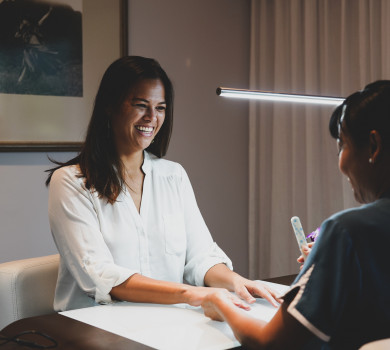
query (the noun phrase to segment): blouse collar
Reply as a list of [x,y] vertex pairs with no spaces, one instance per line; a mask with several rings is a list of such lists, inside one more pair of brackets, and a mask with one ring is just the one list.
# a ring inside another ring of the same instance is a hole
[[144,173],[145,174],[146,174],[150,173],[151,167],[151,156],[145,149],[144,152],[144,160],[142,165],[141,168]]

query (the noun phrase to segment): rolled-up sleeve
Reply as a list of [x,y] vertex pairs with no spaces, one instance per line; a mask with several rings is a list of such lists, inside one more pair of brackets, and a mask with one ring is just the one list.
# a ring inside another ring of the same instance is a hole
[[[82,178],[78,177],[76,173],[76,167],[67,167],[57,170],[52,177],[49,193],[49,221],[53,237],[61,257],[60,277],[61,287],[60,294],[66,297],[67,292],[71,295],[73,289],[78,287],[88,296],[93,298],[98,303],[108,303],[112,301],[109,293],[113,287],[119,285],[138,271],[119,266],[115,262],[102,234],[98,214],[93,202],[97,199],[97,194],[86,189]],[[77,282],[77,286],[72,285]]]
[[198,207],[192,186],[185,170],[181,167],[182,176],[181,189],[183,203],[187,243],[186,262],[184,272],[184,277],[187,282],[199,286],[204,286],[204,277],[208,270],[214,266],[221,263],[226,264],[231,270],[233,269],[232,262],[219,246],[214,242]]

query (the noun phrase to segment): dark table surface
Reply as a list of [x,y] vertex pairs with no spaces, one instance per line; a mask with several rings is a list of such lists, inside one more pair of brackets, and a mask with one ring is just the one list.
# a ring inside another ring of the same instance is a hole
[[[22,332],[26,332],[30,331],[39,332],[49,336],[57,342],[55,349],[90,350],[101,350],[106,349],[125,350],[147,350],[152,348],[129,339],[95,327],[56,313],[47,315],[27,318],[16,321],[5,327],[0,333],[0,348],[5,350],[16,349],[28,349],[32,347],[23,346],[11,341],[6,344],[1,345],[4,341],[1,337],[11,338],[16,336]],[[40,334],[26,334],[19,337],[20,339],[45,346],[54,345],[51,341]],[[282,284],[290,285],[297,275],[289,275],[280,277],[267,279],[267,281]],[[234,349],[241,349],[239,347]],[[36,349],[40,347],[34,347]]]

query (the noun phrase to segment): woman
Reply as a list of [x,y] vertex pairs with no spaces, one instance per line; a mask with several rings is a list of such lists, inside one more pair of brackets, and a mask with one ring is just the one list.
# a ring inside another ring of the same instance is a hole
[[92,116],[81,152],[77,157],[51,170],[47,181],[49,185],[49,220],[53,236],[61,257],[59,273],[54,304],[56,310],[67,310],[120,300],[169,304],[174,303],[187,303],[195,306],[200,304],[207,293],[217,290],[204,286],[224,288],[235,292],[249,303],[256,301],[254,296],[264,297],[277,307],[275,294],[261,283],[245,279],[231,270],[231,262],[221,249],[214,243],[197,206],[187,174],[179,164],[161,159],[167,152],[173,121],[173,90],[171,82],[165,72],[155,60],[136,56],[129,56],[116,60],[104,74],[96,98]]
[[[341,106],[336,109],[330,120],[330,133],[337,141],[339,152],[339,167],[342,173],[348,177],[357,201],[366,205],[336,213],[321,225],[321,232],[299,275],[283,298],[284,302],[274,317],[268,324],[249,317],[231,302],[229,293],[218,291],[207,296],[202,303],[206,315],[216,320],[225,320],[230,324],[238,340],[249,348],[290,349],[306,348],[311,349],[358,349],[362,344],[378,339],[390,337],[390,271],[388,259],[388,248],[390,244],[390,81],[377,81],[348,97]],[[242,302],[241,308],[249,308]]]

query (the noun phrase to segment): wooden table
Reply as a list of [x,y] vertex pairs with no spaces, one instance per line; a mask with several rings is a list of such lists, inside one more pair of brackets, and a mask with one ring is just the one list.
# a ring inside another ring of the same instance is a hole
[[[86,324],[65,316],[56,313],[47,315],[27,318],[16,321],[7,326],[0,332],[0,336],[7,337],[12,337],[26,331],[33,330],[41,332],[56,340],[57,346],[52,348],[63,350],[65,349],[80,350],[141,350],[149,350],[153,348],[129,339]],[[23,339],[47,346],[53,343],[37,334],[23,336]],[[290,285],[297,275],[289,275],[280,277],[267,279],[267,281],[282,284]],[[28,349],[28,347],[19,345],[14,342],[10,342],[0,347],[1,350],[20,349]],[[242,349],[242,347],[238,347],[234,349]]]

